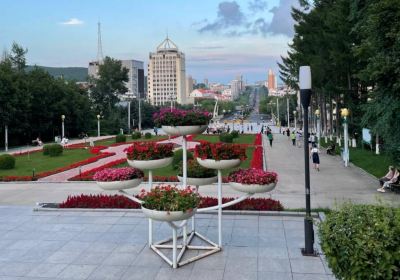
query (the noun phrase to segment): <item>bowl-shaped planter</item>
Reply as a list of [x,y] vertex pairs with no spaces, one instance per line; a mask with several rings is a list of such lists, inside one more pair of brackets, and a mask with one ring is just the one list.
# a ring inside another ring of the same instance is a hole
[[277,183],[272,183],[263,185],[257,184],[245,184],[234,182],[229,182],[230,186],[234,189],[241,192],[248,193],[253,193],[251,194],[258,193],[263,193],[272,191],[275,188],[276,184]]
[[[217,176],[213,176],[215,177],[203,178],[199,178],[187,177],[187,185],[198,186],[209,185],[213,183],[217,182],[218,178]],[[183,182],[183,177],[179,176],[177,176],[178,180],[181,182]]]
[[200,125],[180,126],[162,126],[163,131],[169,135],[175,136],[179,136],[196,134],[200,134],[204,132],[207,129],[208,125],[208,124],[204,125]]
[[163,211],[148,209],[142,206],[142,211],[145,216],[154,220],[170,222],[173,221],[179,221],[188,219],[194,215],[197,209],[197,208],[194,209],[190,211],[182,212],[184,211]]
[[212,159],[205,159],[197,158],[198,163],[202,166],[206,168],[213,169],[221,170],[224,169],[228,169],[236,167],[240,165],[241,160],[239,159],[219,160],[219,161]]
[[134,188],[138,186],[142,183],[143,179],[144,178],[137,178],[139,179],[135,179],[120,181],[96,181],[97,185],[104,190],[121,190],[125,189]]
[[171,164],[173,159],[172,157],[167,157],[169,158],[165,158],[153,160],[127,160],[128,164],[133,167],[136,168],[144,170],[150,170],[155,169],[162,168]]

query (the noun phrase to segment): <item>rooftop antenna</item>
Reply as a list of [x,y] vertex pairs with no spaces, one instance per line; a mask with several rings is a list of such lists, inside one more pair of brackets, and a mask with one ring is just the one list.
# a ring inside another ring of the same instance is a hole
[[103,62],[104,59],[102,49],[101,31],[101,24],[102,23],[98,22],[98,46],[97,57],[97,61],[99,64]]

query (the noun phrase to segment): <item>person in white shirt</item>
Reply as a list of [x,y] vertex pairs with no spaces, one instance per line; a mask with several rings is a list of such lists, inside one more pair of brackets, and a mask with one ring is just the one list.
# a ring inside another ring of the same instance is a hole
[[310,157],[312,157],[312,159],[314,166],[314,170],[315,168],[318,172],[319,170],[320,161],[319,156],[319,151],[317,147],[314,142],[310,152]]

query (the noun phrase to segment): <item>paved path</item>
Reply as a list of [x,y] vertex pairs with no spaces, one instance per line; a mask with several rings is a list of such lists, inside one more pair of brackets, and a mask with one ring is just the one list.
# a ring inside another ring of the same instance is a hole
[[[44,212],[33,212],[31,207],[0,207],[0,279],[19,279],[23,280],[44,279],[100,279],[127,280],[132,279],[165,280],[174,279],[201,280],[205,279],[222,280],[282,280],[319,279],[330,280],[334,279],[322,256],[314,257],[303,257],[299,250],[304,244],[304,222],[302,217],[243,215],[223,215],[223,246],[222,251],[177,269],[172,269],[155,253],[147,245],[147,221],[140,212]],[[199,214],[197,218],[197,230],[212,240],[217,240],[217,215]],[[171,230],[167,224],[154,221],[154,239],[159,240],[171,236]],[[193,250],[184,255],[183,259],[196,256],[199,252]],[[194,239],[195,244],[202,245],[201,241]]]

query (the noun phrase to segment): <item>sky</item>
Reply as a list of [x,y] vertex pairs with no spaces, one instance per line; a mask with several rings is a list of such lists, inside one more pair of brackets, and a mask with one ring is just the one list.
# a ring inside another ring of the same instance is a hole
[[101,22],[103,54],[118,59],[134,59],[144,61],[147,69],[149,52],[154,52],[158,44],[164,40],[167,34],[186,56],[186,73],[201,82],[205,77],[211,82],[227,83],[240,74],[249,82],[265,80],[269,68],[278,71],[277,63],[280,59],[280,55],[285,55],[293,36],[293,21],[290,16],[291,6],[298,6],[298,0],[243,0],[229,1],[207,0],[42,0],[0,0],[0,49],[9,50],[13,41],[28,49],[27,64],[34,65],[63,67],[72,66],[87,66],[89,61],[96,59],[97,53],[97,22]]

